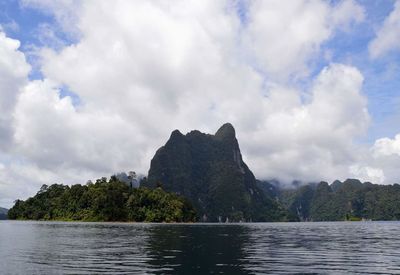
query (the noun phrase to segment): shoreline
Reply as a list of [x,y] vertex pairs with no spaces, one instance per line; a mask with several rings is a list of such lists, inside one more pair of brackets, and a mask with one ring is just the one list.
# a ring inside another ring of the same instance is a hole
[[57,223],[75,223],[98,224],[141,224],[148,225],[146,224],[163,225],[224,225],[238,225],[261,224],[307,224],[330,223],[359,223],[382,222],[400,222],[400,220],[383,220],[351,221],[282,221],[260,222],[231,222],[227,223],[211,222],[145,222],[123,221],[95,221],[73,220],[40,220],[18,219],[12,220],[8,219],[6,220],[0,220],[0,222],[5,221],[28,222],[34,222]]

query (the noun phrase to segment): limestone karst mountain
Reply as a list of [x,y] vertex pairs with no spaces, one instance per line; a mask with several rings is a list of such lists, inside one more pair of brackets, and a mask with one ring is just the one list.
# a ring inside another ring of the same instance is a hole
[[282,215],[276,202],[266,196],[257,186],[255,177],[242,158],[234,127],[227,122],[213,135],[202,133],[196,130],[192,131],[185,135],[177,130],[173,131],[167,143],[158,150],[152,160],[147,180],[142,185],[152,188],[161,186],[164,190],[177,193],[186,197],[191,201],[197,210],[200,219],[204,221],[269,221],[278,220]]

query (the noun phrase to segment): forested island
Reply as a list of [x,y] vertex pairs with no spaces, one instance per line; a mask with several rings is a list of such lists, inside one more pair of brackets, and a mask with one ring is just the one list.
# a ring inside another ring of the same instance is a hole
[[335,181],[330,185],[326,182],[302,184],[283,185],[276,181],[258,181],[243,160],[233,126],[227,122],[213,135],[192,131],[185,136],[177,130],[173,131],[167,143],[158,150],[152,160],[148,176],[139,181],[126,181],[130,176],[119,174],[82,185],[78,184],[70,186],[60,184],[44,185],[35,196],[24,201],[18,199],[8,213],[9,219],[93,221],[175,222],[258,222],[291,221],[400,220],[400,185],[378,185],[367,182],[363,183],[355,179],[349,179],[343,182]]
[[56,184],[49,186],[44,185],[41,189],[34,197],[30,198],[25,201],[17,200],[12,208],[8,212],[9,219],[35,220],[91,221],[123,221],[146,222],[193,222],[197,219],[195,211],[189,202],[184,198],[172,193],[165,192],[160,188],[150,189],[142,187],[140,188],[132,188],[114,176],[109,179],[102,178],[93,183],[89,183],[85,185],[76,184],[70,187],[66,185]]

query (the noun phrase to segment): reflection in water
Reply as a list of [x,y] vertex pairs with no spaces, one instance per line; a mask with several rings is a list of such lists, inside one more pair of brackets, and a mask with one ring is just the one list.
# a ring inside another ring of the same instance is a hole
[[156,226],[150,230],[148,249],[150,259],[149,264],[155,268],[163,267],[156,272],[158,274],[209,274],[214,273],[237,274],[245,274],[249,273],[244,269],[245,257],[243,250],[243,245],[247,242],[249,238],[248,234],[249,228],[244,226],[218,225],[187,225],[165,226]]
[[400,248],[399,222],[317,223],[278,223],[226,225],[222,224],[197,224],[189,225],[102,223],[21,222],[3,220],[0,224],[0,274],[91,274],[95,273],[114,274],[196,274],[223,273],[227,274],[296,273],[313,273],[336,274],[350,273],[367,274],[389,274],[400,273]]

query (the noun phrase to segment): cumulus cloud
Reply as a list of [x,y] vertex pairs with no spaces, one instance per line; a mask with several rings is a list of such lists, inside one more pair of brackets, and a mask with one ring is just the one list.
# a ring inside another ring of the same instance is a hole
[[378,139],[375,143],[373,147],[373,152],[375,156],[385,156],[396,155],[400,156],[400,134],[398,134],[392,139],[388,138],[384,138]]
[[[184,132],[194,129],[212,133],[227,120],[234,124],[246,160],[258,178],[277,178],[287,182],[296,179],[308,181],[343,179],[364,172],[370,178],[378,174],[375,163],[363,162],[369,151],[360,149],[355,142],[356,138],[365,133],[369,122],[366,99],[362,92],[363,76],[357,68],[347,65],[331,63],[312,79],[310,88],[303,88],[291,80],[307,76],[312,61],[319,56],[321,46],[339,30],[350,31],[352,24],[363,21],[364,11],[355,1],[343,1],[331,6],[325,1],[295,1],[289,5],[279,1],[251,1],[245,20],[239,16],[234,2],[212,1],[134,1],[47,1],[25,0],[25,5],[38,8],[54,15],[60,25],[70,25],[71,29],[61,27],[66,32],[79,33],[79,40],[75,44],[41,48],[40,52],[43,80],[26,81],[29,68],[18,49],[18,42],[0,35],[0,49],[7,49],[7,57],[0,56],[26,65],[16,79],[12,74],[14,67],[0,64],[0,70],[10,71],[9,81],[15,85],[15,95],[9,113],[12,119],[5,124],[12,130],[12,149],[7,161],[0,159],[2,174],[0,181],[0,199],[21,197],[9,186],[37,186],[41,183],[63,182],[72,183],[106,175],[123,170],[133,170],[146,175],[152,155],[166,140],[172,130],[177,128]],[[65,88],[80,99],[75,101],[64,93]],[[28,189],[22,195],[34,192]]]
[[12,123],[11,121],[16,99],[21,89],[27,81],[27,75],[30,70],[30,65],[26,62],[24,54],[18,50],[20,44],[18,40],[13,39],[6,37],[5,33],[0,30],[0,111],[0,148],[6,150],[10,145],[12,137]]
[[357,163],[352,165],[350,168],[351,173],[356,177],[366,181],[370,181],[374,183],[399,183],[398,165],[400,162],[400,135],[396,135],[393,139],[387,137],[376,140],[372,146],[367,150],[361,152],[360,157]]
[[124,119],[116,114],[110,114],[106,112],[94,110],[77,110],[73,105],[70,97],[60,98],[59,90],[47,79],[43,81],[38,80],[30,83],[25,88],[19,98],[15,113],[15,145],[18,152],[36,163],[41,167],[50,170],[61,168],[68,169],[82,167],[93,171],[110,173],[119,169],[128,169],[125,165],[130,161],[135,162],[142,157],[139,152],[132,154],[135,150],[130,144],[131,139],[140,139],[140,134],[135,136]]
[[317,76],[311,89],[309,102],[302,103],[299,92],[285,90],[278,87],[272,89],[270,94],[263,103],[262,123],[255,132],[251,132],[243,140],[249,153],[248,161],[259,175],[269,178],[277,177],[290,182],[295,179],[303,179],[311,181],[326,180],[331,180],[337,177],[347,177],[351,175],[348,168],[358,158],[354,154],[356,150],[353,141],[355,137],[362,135],[367,128],[369,120],[367,109],[366,100],[361,92],[363,78],[361,74],[356,68],[338,64],[334,64],[326,68]]
[[350,166],[350,172],[358,179],[363,182],[371,182],[380,184],[385,182],[385,174],[383,170],[379,168],[367,166],[362,166],[358,164],[357,164]]
[[352,0],[347,1],[342,1],[338,2],[336,6],[334,6],[331,16],[331,20],[333,21],[333,25],[343,31],[350,31],[352,25],[360,23],[364,21],[366,15],[365,11],[362,5],[361,7],[357,2]]
[[376,37],[370,42],[369,47],[369,53],[372,58],[376,58],[381,56],[393,50],[400,50],[400,1],[396,1],[393,10],[384,21],[382,26],[378,29],[376,33]]
[[256,66],[264,70],[266,74],[271,75],[276,79],[282,78],[286,79],[289,76],[307,76],[309,72],[309,63],[314,58],[318,57],[321,45],[330,38],[332,37],[337,29],[348,29],[351,24],[361,22],[364,17],[364,9],[354,1],[341,1],[335,6],[330,6],[328,2],[320,1],[285,1],[274,0],[270,1],[252,1],[249,10],[249,21],[245,28],[244,38],[244,42],[247,47],[251,48]]

